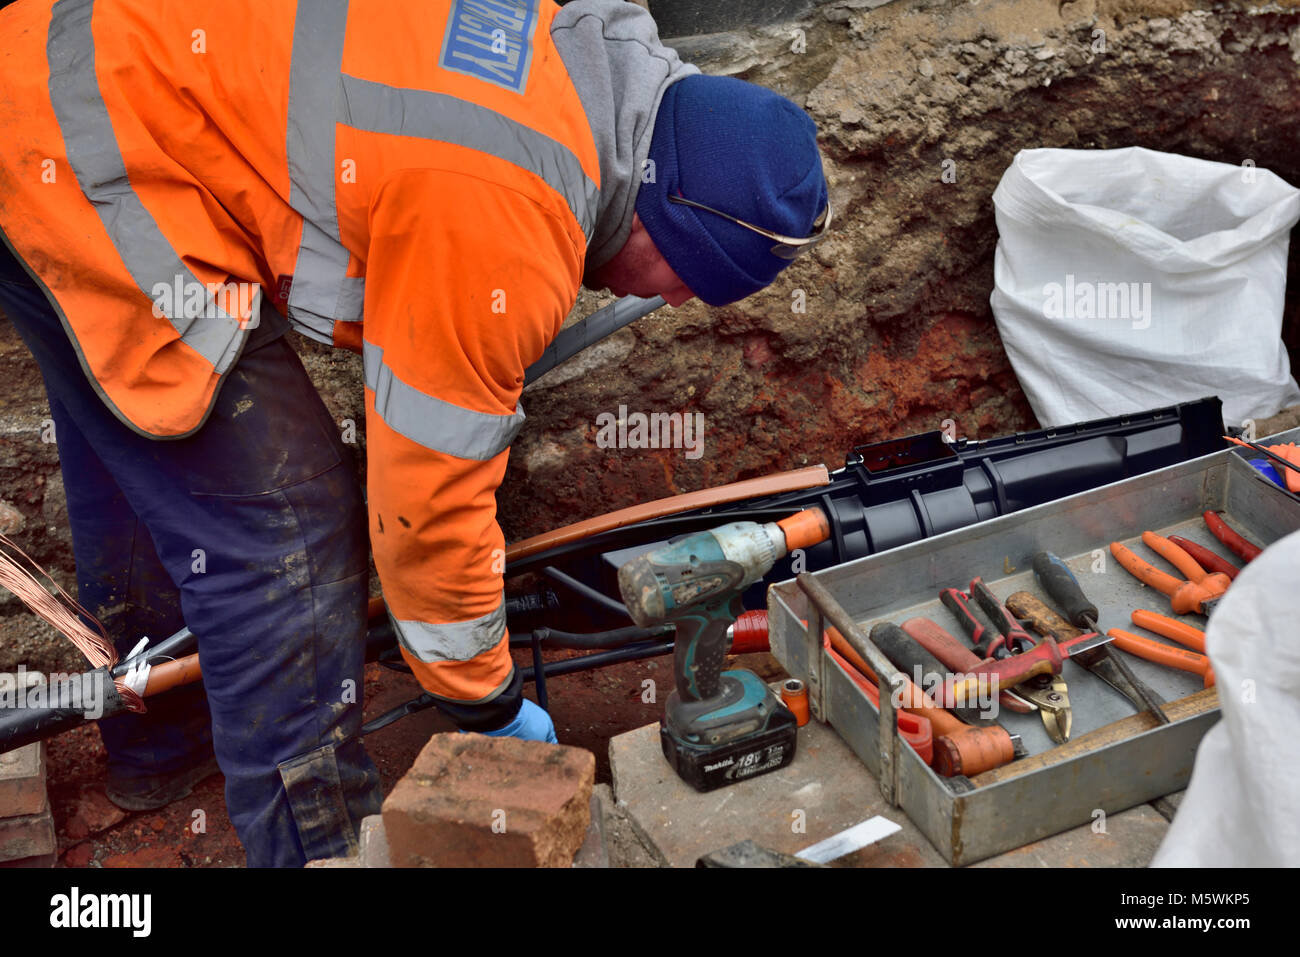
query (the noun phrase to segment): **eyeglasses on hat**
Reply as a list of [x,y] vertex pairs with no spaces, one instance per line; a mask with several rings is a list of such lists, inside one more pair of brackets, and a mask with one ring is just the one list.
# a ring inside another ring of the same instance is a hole
[[831,223],[832,214],[829,198],[825,207],[813,224],[814,233],[804,238],[789,237],[765,229],[713,208],[678,195],[668,195],[670,202],[703,210],[726,219],[740,226],[774,241],[775,245],[771,249],[772,253],[782,259],[791,260],[810,249],[825,237]]

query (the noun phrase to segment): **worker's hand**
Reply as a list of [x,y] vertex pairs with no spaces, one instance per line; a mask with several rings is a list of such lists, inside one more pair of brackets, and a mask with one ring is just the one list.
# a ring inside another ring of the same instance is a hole
[[558,743],[552,719],[547,712],[526,697],[516,717],[504,727],[494,731],[484,732],[488,735],[502,737],[511,736],[526,740],[544,741],[550,743]]

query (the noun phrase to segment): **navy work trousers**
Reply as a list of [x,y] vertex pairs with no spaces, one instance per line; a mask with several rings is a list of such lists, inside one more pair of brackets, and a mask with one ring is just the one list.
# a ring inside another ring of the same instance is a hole
[[170,774],[215,757],[226,779],[226,804],[251,866],[301,866],[306,860],[353,853],[361,817],[378,812],[382,797],[377,773],[359,740],[367,598],[366,527],[361,489],[337,429],[284,334],[285,322],[269,308],[221,390],[208,420],[191,438],[150,440],[121,423],[94,391],[50,302],[6,247],[0,243],[0,305],[31,350],[44,377],[66,491],[81,603],[104,624],[122,657],[146,634],[157,642],[187,624],[197,637],[204,683],[148,699],[149,713],[117,716],[100,722],[113,782],[146,791]]

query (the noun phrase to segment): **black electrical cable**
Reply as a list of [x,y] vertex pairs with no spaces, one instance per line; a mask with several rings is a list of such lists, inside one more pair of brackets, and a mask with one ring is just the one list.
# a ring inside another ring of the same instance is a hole
[[542,574],[556,583],[609,612],[624,618],[630,618],[630,614],[622,603],[608,597],[600,592],[551,566],[542,569]]
[[629,627],[591,634],[582,634],[566,632],[547,628],[536,629],[533,633],[545,646],[572,649],[609,649],[622,647],[631,643],[659,637],[676,631],[673,625],[664,624],[650,628]]

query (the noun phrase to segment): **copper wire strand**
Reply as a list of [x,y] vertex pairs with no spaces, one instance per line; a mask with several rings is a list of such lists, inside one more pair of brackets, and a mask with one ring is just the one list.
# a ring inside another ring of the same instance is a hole
[[[93,669],[111,668],[118,663],[118,654],[101,623],[59,585],[52,575],[7,536],[0,534],[0,584],[14,594],[29,610],[68,638],[85,657]],[[146,709],[143,699],[125,683],[125,678],[115,678],[114,683],[128,710],[143,713]],[[31,569],[23,567],[24,561]]]

